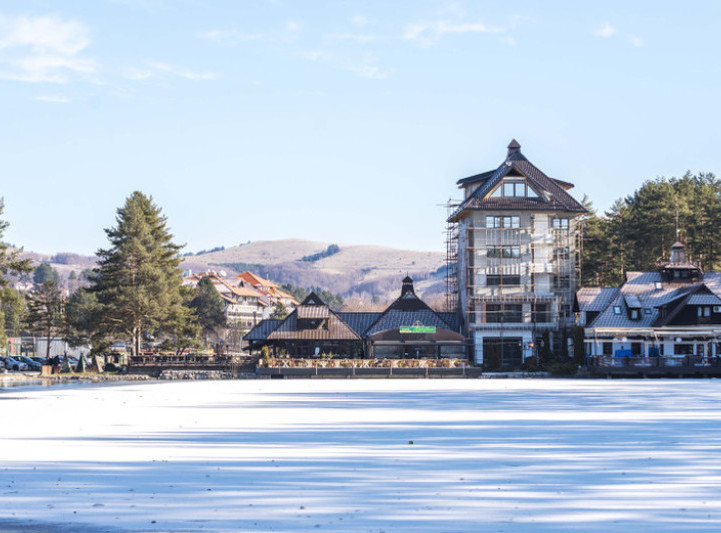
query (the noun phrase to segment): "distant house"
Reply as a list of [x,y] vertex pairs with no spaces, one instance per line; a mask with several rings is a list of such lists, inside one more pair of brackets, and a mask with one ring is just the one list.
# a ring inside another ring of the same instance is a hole
[[672,247],[669,261],[661,262],[655,272],[628,272],[624,283],[619,288],[582,288],[576,294],[576,309],[580,323],[585,329],[585,351],[588,356],[664,356],[670,358],[682,358],[688,356],[721,356],[721,273],[705,273],[700,265],[686,258],[684,245],[677,241]]
[[265,295],[269,308],[269,314],[273,314],[272,313],[279,302],[283,304],[289,312],[300,304],[294,297],[281,289],[279,285],[267,279],[261,277],[248,271],[237,275],[238,286],[251,288]]
[[284,320],[266,320],[260,323],[243,338],[250,343],[251,350],[267,345],[276,353],[284,353],[294,356],[318,356],[322,354],[343,355],[353,357],[394,357],[398,358],[443,357],[467,357],[467,345],[465,337],[460,333],[455,313],[436,313],[414,293],[413,280],[407,276],[403,281],[401,296],[383,312],[334,312],[313,292]]
[[191,273],[184,277],[183,285],[196,286],[202,278],[209,278],[223,301],[226,320],[229,325],[234,325],[249,329],[268,316],[269,300],[265,294],[251,287],[240,285],[234,285],[228,280],[214,272],[201,272],[196,274]]

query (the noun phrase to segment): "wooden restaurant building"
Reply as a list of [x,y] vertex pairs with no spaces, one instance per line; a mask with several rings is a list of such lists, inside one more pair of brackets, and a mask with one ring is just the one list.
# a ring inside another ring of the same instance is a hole
[[285,320],[263,320],[244,337],[249,343],[251,351],[268,346],[275,355],[284,354],[301,357],[311,357],[325,354],[359,358],[440,358],[444,357],[467,358],[467,339],[459,332],[457,316],[453,313],[440,313],[433,310],[415,294],[412,278],[406,277],[403,281],[401,295],[383,312],[335,312],[313,292]]

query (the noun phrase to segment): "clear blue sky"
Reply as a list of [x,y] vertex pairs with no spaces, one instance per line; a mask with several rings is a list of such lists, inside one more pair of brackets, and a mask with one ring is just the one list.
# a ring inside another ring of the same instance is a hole
[[152,195],[167,216],[174,235],[189,251],[256,240],[294,237],[333,242],[373,243],[413,249],[442,250],[445,211],[437,205],[459,194],[455,180],[499,165],[509,141],[515,136],[529,159],[551,176],[576,183],[575,196],[587,194],[602,211],[652,177],[682,175],[686,170],[720,172],[721,2],[502,2],[275,1],[131,0],[4,0],[0,6],[0,193],[5,199],[5,219],[11,223],[4,240],[41,252],[72,251],[89,254],[106,244],[103,228],[113,225],[116,209],[134,189]]

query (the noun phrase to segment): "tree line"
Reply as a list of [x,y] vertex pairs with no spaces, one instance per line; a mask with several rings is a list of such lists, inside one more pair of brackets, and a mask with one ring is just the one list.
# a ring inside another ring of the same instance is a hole
[[622,283],[627,271],[650,271],[656,269],[659,261],[668,260],[671,246],[679,238],[686,248],[687,256],[701,263],[706,271],[718,270],[721,266],[721,181],[710,173],[686,174],[680,178],[667,178],[661,177],[647,181],[631,195],[617,200],[608,211],[601,215],[597,214],[590,201],[584,197],[584,205],[590,212],[584,217],[581,286],[616,286]]

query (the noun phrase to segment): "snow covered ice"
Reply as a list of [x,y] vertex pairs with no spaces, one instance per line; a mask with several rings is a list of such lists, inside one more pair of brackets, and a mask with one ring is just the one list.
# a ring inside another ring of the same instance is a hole
[[0,394],[0,531],[47,532],[232,532],[307,531],[396,532],[721,531],[721,381],[703,380],[313,380],[251,381],[178,382],[4,390]]

